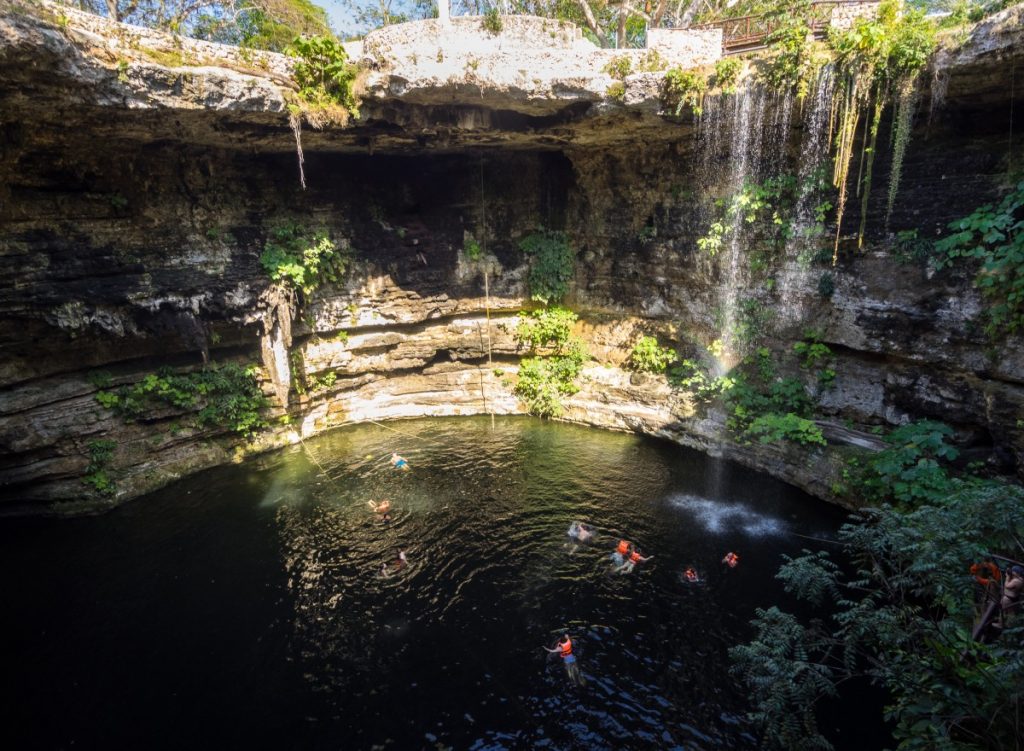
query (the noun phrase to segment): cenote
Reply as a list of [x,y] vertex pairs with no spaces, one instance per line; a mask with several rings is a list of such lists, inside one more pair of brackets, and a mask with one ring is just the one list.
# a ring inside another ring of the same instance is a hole
[[[8,522],[2,530],[9,672],[21,676],[13,707],[20,736],[16,747],[433,748],[495,749],[758,748],[742,689],[729,678],[727,649],[748,636],[753,609],[788,600],[773,577],[781,559],[832,535],[841,517],[837,510],[765,476],[653,439],[525,418],[422,419],[344,428],[254,462],[207,471],[95,519]],[[571,686],[557,657],[544,653],[566,629],[574,637],[586,686]],[[609,553],[622,536],[655,557],[630,575],[611,574]],[[595,543],[573,549],[566,532],[572,520],[586,520],[599,529]],[[367,499],[391,499],[393,520],[387,525],[367,507]],[[839,748],[861,748],[868,728],[847,727]],[[384,578],[378,569],[403,549],[409,566]],[[395,471],[387,459],[396,448],[409,458],[412,471]],[[691,563],[706,579],[699,585],[682,584],[681,571]],[[732,571],[719,563],[729,549],[741,554],[740,566]]]

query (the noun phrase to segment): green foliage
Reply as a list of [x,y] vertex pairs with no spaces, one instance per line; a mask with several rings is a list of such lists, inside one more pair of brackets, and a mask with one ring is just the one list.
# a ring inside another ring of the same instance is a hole
[[497,6],[490,6],[483,15],[482,24],[483,29],[493,35],[499,35],[503,29],[503,23],[499,12]]
[[743,68],[743,63],[739,58],[733,57],[725,57],[718,60],[715,65],[714,85],[724,94],[732,94],[736,93],[739,76]]
[[336,372],[330,371],[320,376],[307,376],[306,381],[306,385],[310,393],[316,393],[328,390],[334,386],[337,376]]
[[542,230],[526,236],[519,244],[520,249],[532,257],[528,280],[531,298],[546,304],[561,300],[568,291],[569,283],[574,274],[575,252],[569,244],[565,232]]
[[469,237],[464,241],[463,252],[466,258],[471,262],[478,261],[482,255],[482,249],[478,241],[474,237]]
[[674,349],[660,347],[656,338],[649,336],[641,336],[632,349],[628,360],[630,367],[640,372],[657,373],[665,372],[666,368],[678,358]]
[[908,512],[884,504],[854,517],[839,533],[845,564],[838,567],[826,553],[806,554],[787,562],[777,575],[789,591],[812,604],[826,604],[827,621],[816,619],[806,623],[776,608],[758,612],[754,641],[731,650],[735,673],[743,680],[756,708],[754,718],[761,723],[768,748],[828,748],[818,729],[813,711],[817,698],[834,694],[838,683],[863,675],[882,685],[892,699],[885,716],[895,724],[895,738],[901,751],[992,749],[1008,751],[1019,746],[1019,721],[1013,708],[1024,691],[1024,629],[1018,614],[996,642],[986,645],[971,641],[975,588],[967,572],[969,566],[993,553],[1018,556],[1024,529],[1019,510],[1024,506],[1024,489],[991,481],[951,478],[946,491]]
[[787,15],[784,23],[772,31],[766,39],[770,56],[763,70],[764,81],[771,87],[780,91],[794,90],[798,99],[803,99],[808,93],[811,82],[820,62],[815,54],[815,50],[810,28],[805,17],[797,15]]
[[96,388],[104,389],[109,387],[113,381],[112,375],[107,371],[91,371],[87,377],[87,381]]
[[347,344],[349,340],[350,336],[348,330],[339,330],[335,336],[337,341],[343,344]]
[[964,259],[981,264],[973,282],[986,300],[986,332],[993,338],[1017,332],[1024,327],[1024,181],[1020,181],[1003,199],[997,207],[986,205],[979,208],[967,217],[951,223],[949,227],[954,233],[936,243],[935,249],[939,257],[938,266],[942,268]]
[[339,106],[347,115],[358,115],[358,100],[353,89],[358,67],[348,62],[347,54],[340,42],[329,36],[296,38],[287,53],[295,58],[294,75],[299,88],[299,97],[306,105],[315,109],[328,110]]
[[624,101],[625,95],[625,85],[621,81],[617,81],[607,86],[606,95],[610,98],[619,101]]
[[924,264],[933,256],[935,249],[935,242],[925,238],[921,238],[917,229],[897,232],[893,248],[893,255],[897,262],[903,264]]
[[123,386],[114,391],[99,391],[95,397],[102,406],[112,409],[127,420],[147,419],[152,413],[169,407],[181,411],[194,411],[197,424],[202,427],[217,427],[248,436],[266,425],[259,412],[268,404],[257,381],[257,368],[243,368],[236,364],[227,364],[185,374],[175,374],[167,369],[148,375],[141,381],[131,386]]
[[780,175],[759,183],[747,181],[736,194],[715,201],[716,216],[707,234],[697,240],[698,247],[711,255],[716,255],[723,247],[727,238],[738,230],[740,226],[747,225],[754,231],[748,245],[776,250],[784,248],[787,240],[793,235],[793,210],[800,185],[793,175]]
[[689,106],[698,118],[702,113],[702,107],[703,97],[708,85],[707,79],[701,71],[689,70],[685,71],[678,67],[673,67],[666,72],[662,83],[661,101],[663,109],[673,112],[676,117],[680,116],[685,106]]
[[788,440],[803,445],[827,445],[820,429],[812,420],[800,417],[792,413],[779,414],[774,412],[756,417],[750,424],[745,431],[746,436],[753,438],[764,444]]
[[814,332],[806,332],[804,340],[794,344],[793,349],[801,362],[801,367],[805,369],[812,369],[831,360],[833,353],[829,346],[821,342],[818,334]]
[[829,272],[823,272],[819,277],[817,284],[817,293],[822,297],[828,299],[832,297],[835,291],[835,277]]
[[519,343],[527,345],[531,351],[545,347],[553,347],[558,353],[569,343],[572,327],[579,318],[573,311],[557,306],[531,312],[529,315],[521,314],[515,332],[515,338]]
[[862,494],[868,500],[875,503],[890,502],[903,507],[912,507],[921,503],[941,500],[950,490],[952,481],[945,463],[957,459],[958,451],[947,442],[953,434],[952,429],[942,423],[931,421],[919,421],[902,426],[888,435],[885,440],[891,447],[869,456],[855,478]]
[[271,229],[260,259],[262,265],[272,280],[302,291],[306,296],[323,283],[337,281],[344,274],[350,258],[339,249],[324,230],[314,232],[301,227],[297,222],[287,222]]
[[107,469],[117,445],[115,441],[98,439],[89,442],[88,449],[90,462],[86,469],[86,473],[82,481],[90,486],[97,492],[103,495],[113,495],[116,490],[116,484],[108,474]]
[[632,60],[630,56],[626,55],[620,55],[612,58],[603,68],[603,72],[612,77],[621,81],[632,72]]
[[580,390],[576,384],[576,380],[589,356],[583,343],[577,339],[570,339],[556,356],[546,358],[536,357],[522,360],[517,381],[513,393],[525,402],[530,413],[543,417],[556,417],[561,415],[563,411],[562,398],[576,393]]

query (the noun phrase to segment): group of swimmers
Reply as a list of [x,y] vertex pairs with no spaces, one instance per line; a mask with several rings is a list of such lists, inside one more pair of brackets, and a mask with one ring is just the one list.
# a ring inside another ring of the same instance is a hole
[[[628,540],[620,539],[611,556],[613,573],[627,574],[632,572],[637,564],[651,560],[654,556],[644,556],[638,547]],[[543,646],[544,650],[552,654],[559,654],[563,661],[568,677],[573,684],[580,686],[585,685],[585,680],[580,672],[576,657],[573,653],[573,642],[566,632],[554,648]],[[594,527],[579,521],[573,521],[568,530],[568,536],[576,543],[586,544],[594,539]],[[693,565],[688,565],[682,573],[681,580],[686,583],[695,584],[703,581]],[[736,552],[728,551],[720,562],[733,570],[739,565],[740,557]]]

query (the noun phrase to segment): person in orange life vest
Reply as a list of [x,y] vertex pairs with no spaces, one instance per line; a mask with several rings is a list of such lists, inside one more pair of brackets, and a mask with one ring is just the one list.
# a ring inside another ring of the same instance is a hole
[[560,655],[566,668],[567,675],[574,684],[582,685],[583,681],[582,677],[579,672],[579,668],[572,650],[572,642],[568,634],[564,634],[562,639],[555,648],[543,647],[547,652]]
[[626,540],[620,540],[615,550],[611,555],[612,561],[615,568],[617,569],[622,566],[629,557],[633,549],[633,544]]
[[684,580],[689,583],[696,583],[700,581],[699,576],[695,569],[691,566],[686,568],[683,574]]
[[730,568],[734,568],[738,566],[739,560],[739,556],[733,552],[728,552],[722,560],[722,564],[723,563],[727,564]]
[[646,562],[655,556],[649,556],[645,557],[641,555],[640,551],[634,548],[626,559],[617,569],[620,573],[625,574],[631,573],[637,563]]

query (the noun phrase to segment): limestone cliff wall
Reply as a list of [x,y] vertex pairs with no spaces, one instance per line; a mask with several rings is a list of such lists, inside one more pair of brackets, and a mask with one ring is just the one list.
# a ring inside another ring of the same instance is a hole
[[[348,422],[411,416],[523,411],[511,392],[521,352],[512,335],[516,313],[528,307],[527,261],[517,242],[538,227],[565,229],[579,253],[569,298],[594,357],[578,394],[567,401],[567,420],[662,436],[764,469],[824,497],[831,497],[846,445],[873,441],[856,430],[927,416],[952,422],[980,456],[1024,456],[1024,350],[1018,337],[992,344],[978,326],[981,302],[966,273],[931,274],[921,265],[895,263],[881,221],[869,221],[869,250],[845,253],[836,268],[810,263],[793,248],[765,263],[740,254],[737,267],[696,247],[714,212],[714,199],[734,191],[738,177],[799,170],[813,142],[809,106],[757,91],[707,101],[704,121],[660,117],[649,105],[582,100],[574,88],[542,99],[507,89],[414,96],[395,95],[393,70],[371,87],[361,119],[343,131],[303,132],[307,189],[300,188],[292,134],[282,110],[287,95],[272,78],[221,68],[183,70],[133,62],[124,81],[115,64],[32,16],[5,16],[0,28],[0,253],[4,258],[0,303],[0,499],[4,512],[90,510],[135,496],[186,473]],[[355,253],[345,280],[319,289],[303,304],[292,330],[297,376],[319,384],[269,412],[273,428],[252,443],[212,429],[199,430],[170,408],[127,423],[96,402],[96,372],[109,373],[114,385],[132,383],[161,367],[193,369],[208,361],[260,361],[261,297],[270,283],[258,260],[269,231],[287,220],[325,229]],[[791,343],[811,327],[835,350],[836,388],[821,394],[821,415],[834,444],[826,451],[736,444],[724,428],[724,415],[657,377],[631,373],[620,367],[637,335],[650,332],[693,356],[721,335],[729,295],[771,313],[761,317],[761,342],[795,375]],[[973,45],[943,60],[943,106],[921,106],[890,231],[914,227],[929,235],[1001,190],[1008,170],[1009,67],[1021,52],[1019,7],[977,33]],[[110,471],[118,490],[108,498],[83,485],[91,440],[116,440]],[[884,213],[887,158],[881,157],[870,209],[872,218]],[[468,237],[481,244],[482,258],[472,262],[464,252]],[[824,273],[833,281],[831,297],[818,293]],[[53,61],[44,76],[36,63]]]

